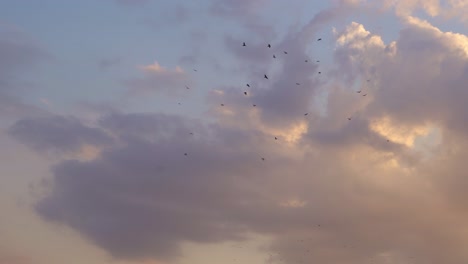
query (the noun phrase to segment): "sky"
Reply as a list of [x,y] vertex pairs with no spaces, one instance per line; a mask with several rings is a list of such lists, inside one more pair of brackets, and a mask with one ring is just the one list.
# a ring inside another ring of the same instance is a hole
[[278,264],[313,263],[336,264],[459,264],[468,262],[468,179],[465,165],[468,149],[468,0],[290,0],[103,0],[99,1],[19,0],[0,2],[0,264],[162,264],[259,263]]

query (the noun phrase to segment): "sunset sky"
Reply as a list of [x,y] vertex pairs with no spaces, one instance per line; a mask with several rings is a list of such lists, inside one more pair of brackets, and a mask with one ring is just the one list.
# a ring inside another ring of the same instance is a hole
[[468,0],[191,0],[17,0],[0,2],[0,264],[299,264],[468,264],[468,98]]

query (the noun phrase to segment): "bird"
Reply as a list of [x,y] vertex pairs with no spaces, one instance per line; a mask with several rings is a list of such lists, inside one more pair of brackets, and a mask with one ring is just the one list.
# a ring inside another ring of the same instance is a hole
[[351,120],[351,117],[348,117],[348,120]]
[[185,153],[183,154],[186,156],[189,154]]
[[318,72],[318,74],[321,74],[321,72]]
[[224,104],[219,104],[222,106],[224,106]]
[[387,142],[389,142],[389,139],[387,139]]
[[262,157],[262,159],[261,157],[262,161],[265,161],[265,158]]
[[276,58],[275,54],[274,56],[273,54],[273,58]]
[[323,39],[320,38],[316,41],[321,41]]
[[197,72],[197,69],[193,69],[194,72]]
[[284,54],[288,54],[285,50],[284,53]]
[[319,60],[316,61],[317,63],[321,61]]
[[305,60],[306,64],[308,61],[309,60]]
[[305,113],[304,116],[307,116],[308,114],[309,113]]
[[253,104],[253,107],[256,107],[256,104]]
[[190,87],[186,86],[185,85],[186,89],[190,89]]
[[246,46],[246,44],[247,43],[243,42],[243,46]]
[[300,83],[296,83],[296,85],[300,85]]
[[250,85],[248,84],[245,85],[248,87],[250,87]]
[[271,46],[272,45],[268,44],[268,48],[271,48]]
[[267,79],[268,79],[268,77],[265,73],[264,75],[264,78]]
[[245,95],[247,95],[247,92],[244,92]]
[[193,135],[193,132],[190,132],[190,135]]
[[358,91],[357,92],[357,93],[361,93],[361,90],[360,90]]
[[178,104],[179,105],[181,105],[180,101]]
[[363,94],[363,96],[366,96],[368,94]]
[[275,137],[273,138],[276,140],[279,138]]

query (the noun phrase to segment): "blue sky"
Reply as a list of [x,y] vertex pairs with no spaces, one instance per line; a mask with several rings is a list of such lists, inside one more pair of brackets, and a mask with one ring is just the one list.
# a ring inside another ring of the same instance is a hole
[[110,264],[303,263],[467,263],[465,158],[468,153],[466,105],[468,98],[468,1],[378,0],[333,0],[329,1],[235,0],[165,1],[160,0],[45,1],[20,0],[0,2],[0,213],[0,264],[49,264],[70,263]]

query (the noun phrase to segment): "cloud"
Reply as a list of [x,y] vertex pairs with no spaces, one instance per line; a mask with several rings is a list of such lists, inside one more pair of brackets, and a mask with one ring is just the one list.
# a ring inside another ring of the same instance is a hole
[[33,70],[35,66],[42,62],[47,62],[51,57],[35,40],[15,26],[10,24],[0,22],[0,113],[0,117],[5,118],[4,121],[29,116],[38,116],[43,114],[47,111],[42,110],[35,106],[27,104],[21,101],[19,95],[25,92],[25,87],[29,87],[29,83],[24,81],[21,77]]
[[379,1],[361,1],[361,4],[373,6],[378,6],[384,9],[393,9],[397,15],[405,17],[415,15],[418,11],[422,11],[431,16],[432,17],[442,17],[446,19],[450,19],[454,18],[459,20],[464,23],[468,22],[468,3],[464,0],[392,0],[383,0]]
[[16,27],[12,25],[4,23],[0,23],[0,58],[2,58],[0,62],[0,93],[7,93],[12,96],[14,92],[21,89],[19,88],[25,84],[19,85],[18,77],[29,71],[40,62],[48,61],[46,60],[51,58],[31,37]]
[[162,66],[158,62],[154,62],[154,64],[139,66],[139,69],[143,72],[144,76],[141,78],[137,78],[128,80],[124,83],[129,87],[129,94],[136,95],[151,94],[157,92],[162,92],[169,95],[179,95],[186,89],[185,86],[190,84],[190,79],[188,74],[180,67],[176,66],[174,70],[168,69]]
[[[171,261],[181,255],[181,245],[186,242],[207,243],[244,240],[251,234],[272,237],[272,243],[266,246],[287,261],[346,263],[384,262],[389,263],[462,263],[468,260],[466,249],[468,241],[463,232],[467,227],[464,165],[468,144],[465,112],[467,73],[466,36],[442,31],[424,21],[408,16],[397,40],[387,43],[358,23],[351,23],[344,29],[335,31],[334,69],[329,75],[333,80],[317,75],[318,65],[304,62],[308,45],[317,45],[315,34],[319,26],[347,12],[337,8],[322,12],[301,30],[291,32],[277,46],[279,50],[288,49],[289,55],[278,58],[279,67],[252,67],[254,60],[245,63],[254,70],[248,96],[232,86],[211,94],[207,100],[216,119],[211,124],[174,115],[130,113],[112,113],[104,115],[93,127],[68,116],[21,121],[12,128],[17,139],[37,149],[55,148],[76,150],[85,142],[95,145],[106,144],[105,150],[85,160],[65,160],[53,167],[54,184],[49,195],[37,203],[36,210],[45,219],[70,226],[116,257],[126,259],[152,258]],[[157,64],[140,67],[145,75],[140,81],[149,89],[152,83],[175,86],[183,70],[169,69]],[[428,140],[431,130],[439,130],[441,135],[436,145],[424,153],[419,148],[421,141]],[[315,101],[326,90],[325,112],[321,113]],[[262,79],[265,73],[269,73],[270,80]]]
[[[8,131],[11,136],[24,143],[39,152],[53,151],[64,152],[72,152],[79,151],[83,146],[88,145],[102,146],[111,143],[112,140],[106,133],[99,129],[89,127],[84,125],[77,119],[73,117],[55,116],[47,116],[49,117],[23,119],[16,122]],[[90,151],[89,146],[85,150]]]

